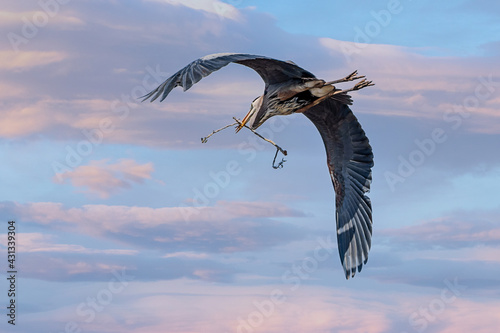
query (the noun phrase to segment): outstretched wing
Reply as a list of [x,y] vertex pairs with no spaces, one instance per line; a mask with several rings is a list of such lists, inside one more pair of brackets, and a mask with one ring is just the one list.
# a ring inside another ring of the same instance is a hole
[[246,54],[230,53],[220,53],[206,56],[196,60],[180,70],[169,78],[154,90],[144,96],[143,101],[151,98],[151,103],[161,96],[160,102],[164,100],[173,88],[179,86],[183,87],[184,91],[188,90],[191,86],[210,74],[218,70],[232,62],[244,65],[253,69],[260,75],[267,85],[282,82],[294,78],[299,78],[303,77],[314,78],[314,75],[309,72],[290,62],[286,62],[262,56]]
[[356,271],[361,271],[363,264],[366,264],[371,243],[372,227],[372,215],[370,199],[364,194],[370,190],[371,176],[371,169],[374,165],[372,151],[369,141],[356,118],[347,105],[330,98],[306,111],[304,115],[314,123],[320,133],[325,145],[327,156],[327,161],[336,195],[336,217],[338,246],[340,257],[347,279],[354,276]]

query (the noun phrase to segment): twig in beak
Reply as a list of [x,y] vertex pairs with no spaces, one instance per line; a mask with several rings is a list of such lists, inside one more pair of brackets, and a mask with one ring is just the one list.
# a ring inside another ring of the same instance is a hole
[[264,137],[246,125],[242,125],[241,120],[240,122],[237,118],[233,117],[234,120],[242,126],[249,129],[251,131],[256,135],[262,139],[270,143],[276,147],[283,155],[287,156],[287,151],[283,149],[271,140]]
[[282,159],[278,164],[279,165],[275,165],[275,163],[278,153],[280,150],[281,149],[277,148],[274,159],[273,158],[273,162],[272,167],[275,169],[283,168],[283,164],[287,161],[283,158]]
[[225,126],[217,130],[214,130],[212,133],[205,137],[201,138],[202,143],[206,143],[211,136],[223,130],[232,126],[238,125],[239,129],[244,127],[250,130],[251,131],[260,138],[272,144],[277,150],[274,158],[272,167],[275,169],[282,168],[284,164],[283,163],[287,161],[284,159],[276,165],[275,164],[276,159],[278,154],[278,152],[280,152],[285,156],[287,156],[287,151],[283,149],[271,140],[264,137],[251,128],[246,125],[244,125],[241,121],[234,117],[233,118],[236,122]]
[[205,137],[201,138],[201,142],[204,143],[205,143],[209,140],[207,139],[212,136],[212,135],[217,133],[227,128],[232,126],[240,124],[238,123],[240,122],[235,122],[237,123],[230,124],[223,127],[217,130],[214,130],[212,133]]

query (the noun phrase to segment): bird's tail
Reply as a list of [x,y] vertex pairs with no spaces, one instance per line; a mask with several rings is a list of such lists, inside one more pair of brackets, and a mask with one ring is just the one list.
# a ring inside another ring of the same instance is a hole
[[[339,93],[331,96],[330,98],[340,102],[347,105],[352,105],[353,101],[351,97],[351,96],[346,93]],[[339,90],[338,88],[337,90]]]

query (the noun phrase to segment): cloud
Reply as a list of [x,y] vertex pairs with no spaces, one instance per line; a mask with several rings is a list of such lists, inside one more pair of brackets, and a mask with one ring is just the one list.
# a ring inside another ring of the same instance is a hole
[[74,278],[78,279],[79,276],[87,276],[93,274],[96,276],[104,275],[108,275],[115,271],[123,269],[123,267],[116,265],[107,265],[102,263],[97,260],[87,261],[79,259],[73,258],[73,260],[65,260],[56,256],[32,255],[26,255],[26,260],[21,266],[26,273],[26,276],[34,278],[49,280],[62,281]]
[[345,66],[351,68],[357,68],[377,85],[374,88],[356,96],[356,101],[372,105],[366,112],[389,116],[401,116],[419,118],[442,119],[446,113],[459,109],[466,111],[472,115],[468,121],[469,130],[474,127],[487,126],[489,117],[498,118],[497,106],[492,103],[497,99],[500,92],[500,78],[491,74],[490,69],[494,61],[494,57],[471,58],[455,57],[436,57],[419,54],[419,49],[392,45],[366,44],[340,41],[329,38],[319,38],[320,43],[334,55],[344,57],[346,62]]
[[175,258],[173,257],[188,258],[201,259],[209,257],[207,256],[209,255],[205,253],[187,252],[172,252],[174,253],[169,253],[163,256],[163,258]]
[[[96,247],[89,248],[82,245],[58,243],[56,235],[37,233],[16,233],[18,244],[16,252],[21,254],[23,259],[18,265],[25,277],[51,281],[108,281],[113,274],[124,270],[136,280],[165,280],[183,278],[198,280],[225,282],[232,280],[234,275],[239,269],[212,259],[209,254],[204,254],[192,252],[172,253],[162,256],[160,251],[147,256],[147,260],[138,250],[128,248],[110,248],[104,249]],[[0,234],[0,236],[4,236],[0,242],[1,246],[7,246],[7,238],[5,234]],[[95,246],[97,242],[94,238],[90,243]],[[63,237],[67,238],[69,234],[65,233]]]
[[500,224],[498,221],[498,212],[492,212],[477,211],[473,212],[464,212],[452,214],[433,221],[426,221],[415,225],[394,229],[388,229],[381,231],[381,235],[385,237],[389,243],[402,249],[417,249],[421,250],[438,249],[455,249],[481,246],[496,247],[500,244]]
[[158,256],[143,256],[102,253],[69,253],[65,254],[61,252],[50,253],[46,252],[29,252],[23,254],[23,262],[19,264],[19,268],[26,277],[49,281],[109,281],[113,273],[125,271],[127,275],[132,276],[134,280],[141,281],[164,280],[187,278],[191,279],[218,282],[229,282],[233,280],[234,276],[239,270],[231,266],[210,259],[202,258],[162,258]]
[[[285,332],[357,332],[361,333],[410,332],[421,329],[425,323],[425,332],[461,332],[464,328],[468,331],[487,333],[500,324],[497,314],[500,309],[500,303],[494,298],[473,299],[469,290],[461,290],[457,297],[443,282],[438,289],[419,288],[415,290],[400,289],[391,285],[390,289],[382,284],[372,284],[366,288],[331,286],[301,286],[297,291],[290,291],[288,287],[279,283],[245,286],[230,284],[210,283],[208,289],[206,281],[190,280],[187,289],[185,279],[179,279],[142,282],[131,272],[126,271],[127,276],[134,277],[120,293],[113,294],[113,302],[104,306],[104,311],[97,313],[96,320],[88,323],[83,320],[88,317],[75,316],[75,310],[79,304],[98,294],[107,285],[102,283],[78,284],[79,288],[68,287],[63,299],[45,305],[44,312],[38,315],[32,312],[25,314],[26,326],[31,325],[46,328],[51,331],[61,330],[67,322],[76,322],[82,330],[105,332],[139,333],[145,331],[155,333],[165,332],[165,327],[171,333],[190,332],[245,332],[260,331],[272,333]],[[275,303],[270,296],[273,291],[281,296]],[[48,296],[51,290],[36,292]],[[109,273],[106,282],[115,277]],[[31,298],[24,306],[31,305]],[[47,312],[49,305],[51,310],[49,317]]]
[[[138,250],[123,248],[89,248],[82,245],[58,243],[56,235],[44,233],[17,233],[18,246],[16,252],[21,253],[23,260],[19,264],[19,270],[22,270],[25,277],[51,281],[108,281],[113,274],[124,270],[136,280],[165,280],[183,278],[198,280],[225,282],[232,280],[234,274],[238,272],[237,268],[211,259],[209,254],[190,252],[177,252],[161,256],[161,252],[154,255],[148,255],[146,259]],[[7,238],[5,234],[1,234],[0,245],[7,247]],[[94,238],[90,244],[97,244]],[[65,233],[64,238],[68,237],[69,233]]]
[[40,100],[33,104],[21,103],[15,103],[9,107],[2,110],[2,116],[4,120],[0,126],[3,138],[17,138],[28,137],[32,135],[40,134],[46,131],[50,133],[54,129],[63,122],[68,123],[71,121],[71,116],[63,113],[52,112],[52,117],[50,117],[50,109],[54,106],[49,100]]
[[[357,279],[345,282],[336,252],[280,305],[253,331],[280,332],[410,332],[409,316],[440,297],[444,279],[458,278],[468,289],[463,298],[449,305],[429,325],[427,332],[471,330],[488,332],[499,325],[498,211],[439,214],[459,206],[495,206],[495,177],[465,180],[456,174],[484,163],[487,170],[498,165],[498,89],[471,111],[458,131],[442,120],[445,113],[474,95],[480,77],[487,77],[498,66],[498,44],[489,45],[490,57],[472,57],[462,54],[445,57],[429,57],[424,49],[370,44],[347,60],[338,40],[289,33],[279,28],[286,25],[261,10],[269,5],[290,18],[301,13],[293,6],[280,6],[270,1],[255,9],[237,9],[220,1],[108,1],[71,1],[15,55],[3,48],[0,83],[0,131],[5,148],[2,170],[6,170],[5,194],[20,201],[0,203],[0,217],[18,220],[19,231],[20,271],[26,279],[20,294],[34,296],[23,303],[22,333],[35,332],[41,327],[54,332],[65,331],[67,322],[77,322],[82,331],[109,332],[235,332],[243,319],[259,320],[258,306],[268,305],[271,290],[290,291],[291,285],[280,282],[284,270],[300,267],[314,254],[314,235],[335,232],[333,190],[327,171],[324,148],[316,128],[301,116],[273,138],[290,152],[289,161],[282,171],[266,172],[274,151],[263,142],[261,152],[251,164],[236,146],[252,134],[248,132],[235,137],[230,130],[201,147],[198,139],[248,111],[250,101],[264,90],[260,76],[244,66],[231,65],[206,78],[186,93],[176,88],[164,103],[140,103],[136,98],[195,58],[215,52],[248,52],[293,61],[324,79],[336,79],[358,69],[377,85],[354,94],[354,110],[373,145],[376,161],[373,186],[374,236],[369,262]],[[406,159],[436,126],[444,128],[449,139],[435,149],[395,193],[384,192],[383,168],[393,159],[398,170],[398,153]],[[65,146],[75,147],[97,131],[104,118],[111,122],[114,130],[99,137],[100,147],[78,167],[65,175],[64,186],[52,183],[51,160],[64,161]],[[350,36],[352,29],[374,19],[370,8],[350,9],[313,19],[319,35]],[[195,196],[181,208],[178,203],[212,180],[210,170],[222,170],[228,158],[239,160],[244,171],[207,204],[200,206]],[[116,272],[125,269],[135,280],[120,294],[115,295],[90,324],[75,311],[82,302],[107,296],[102,291]],[[15,16],[0,14],[0,28],[4,37],[9,32],[21,33],[23,16],[41,15],[37,2],[11,2],[5,6],[19,10]],[[409,31],[412,22],[403,18],[392,21],[378,40],[422,42],[422,31]],[[443,31],[433,34],[448,46],[464,35],[453,33],[453,23],[445,42]],[[342,29],[323,29],[346,11],[350,14]],[[91,204],[102,200],[72,194],[75,189],[108,199],[105,205]],[[154,186],[159,173],[169,180],[167,186]],[[453,5],[445,5],[448,20],[453,21]],[[123,164],[122,156],[143,156]],[[245,1],[225,1],[240,7],[248,5]],[[467,20],[455,20],[466,33]],[[377,14],[386,4],[372,3]],[[423,2],[417,10],[426,11],[430,4]],[[443,10],[434,13],[435,18],[442,17]],[[190,177],[180,177],[178,169]],[[390,38],[399,33],[401,40]]]
[[234,20],[241,20],[242,16],[238,10],[233,6],[227,3],[221,1],[215,0],[148,0],[162,3],[166,3],[172,5],[180,5],[197,10],[201,10],[208,13],[215,14],[222,18],[228,18]]
[[[83,254],[93,254],[116,255],[134,255],[138,253],[138,250],[124,249],[97,249],[87,248],[81,245],[71,244],[62,244],[54,242],[56,236],[39,233],[18,233],[17,237],[22,240],[20,245],[16,250],[16,252],[25,253],[63,253],[68,254],[72,253]],[[7,248],[7,238],[5,234],[3,234],[0,243]]]
[[288,223],[280,222],[270,219],[280,217],[300,217],[305,215],[301,212],[278,203],[240,202],[218,202],[214,207],[169,207],[161,208],[95,205],[86,205],[80,208],[65,208],[61,203],[43,203],[19,204],[3,203],[1,209],[6,216],[18,216],[24,220],[56,230],[79,233],[119,241],[126,244],[169,252],[220,252],[224,253],[259,250],[304,238],[307,234],[300,228]]
[[110,163],[109,159],[90,161],[90,165],[81,166],[54,177],[54,181],[70,181],[73,186],[86,188],[89,193],[98,195],[102,198],[107,198],[111,195],[116,193],[121,190],[130,188],[134,184],[139,184],[143,183],[145,179],[151,179],[151,173],[155,170],[152,163],[139,164],[135,161],[130,159],[122,159],[115,163]]
[[[137,99],[190,61],[209,53],[225,51],[237,51],[254,53],[292,60],[324,79],[336,79],[357,68],[375,82],[376,86],[356,95],[356,112],[385,116],[439,119],[455,104],[460,104],[478,85],[478,76],[489,74],[495,59],[464,59],[459,57],[439,58],[419,54],[418,49],[386,45],[365,45],[360,50],[355,44],[332,39],[292,35],[280,30],[269,16],[250,9],[239,10],[220,1],[146,1],[141,9],[145,15],[138,16],[118,2],[101,2],[92,11],[84,4],[75,5],[74,10],[79,19],[88,24],[79,27],[71,40],[63,27],[51,26],[50,34],[39,34],[29,45],[29,51],[2,51],[4,67],[26,72],[1,78],[0,87],[17,87],[16,92],[9,95],[9,104],[0,111],[3,120],[0,130],[4,138],[20,140],[24,139],[79,140],[86,139],[82,132],[99,128],[99,121],[106,118],[112,121],[114,130],[106,135],[106,144],[119,143],[181,148],[194,147],[200,136],[231,121],[231,116],[244,116],[252,99],[263,92],[263,83],[256,73],[240,65],[232,65],[204,79],[185,94],[177,88],[164,103],[139,103]],[[499,132],[492,124],[491,117],[497,118],[498,103],[492,103],[500,88],[496,87],[496,94],[481,103],[467,123],[467,129],[490,134]],[[243,18],[222,20],[215,16],[225,7],[222,16],[237,13]],[[349,62],[341,45],[347,45],[355,50]],[[107,52],[96,58],[95,48],[106,44]],[[119,16],[105,17],[96,13],[119,12]],[[295,45],[301,45],[310,52],[301,52]],[[92,44],[74,42],[74,40],[93,41]],[[108,43],[122,37],[123,43]],[[146,18],[149,33],[143,32]],[[51,85],[43,83],[51,77]],[[215,144],[229,146],[226,142]],[[23,96],[30,96],[29,103]]]
[[20,85],[10,85],[6,83],[1,83],[0,81],[0,97],[5,98],[19,97],[23,95],[24,94],[26,90]]
[[0,51],[0,70],[28,70],[34,67],[37,67],[62,61],[68,56],[63,53],[55,51],[47,52],[35,51],[17,52],[10,50]]
[[499,274],[500,234],[500,225],[498,221],[498,210],[464,210],[451,212],[442,217],[408,226],[381,230],[374,234],[374,248],[371,253],[372,263],[371,269],[365,271],[365,276],[386,283],[406,284],[416,286],[428,286],[438,288],[442,281],[457,277],[463,285],[475,292],[496,290],[500,284]]
[[[63,15],[60,15],[59,6],[52,6],[48,5],[50,12],[37,10],[33,11],[2,11],[0,14],[0,27],[11,27],[11,33],[17,33],[21,36],[23,36],[21,28],[17,31],[13,28],[20,26],[21,23],[26,24],[25,22],[29,22],[33,23],[35,21],[40,24],[32,24],[38,29],[42,22],[47,22],[48,25],[57,25],[58,29],[65,29],[82,26],[86,23],[72,13],[65,12]],[[33,31],[28,29],[27,31],[31,32]],[[50,2],[46,2],[46,4],[50,4]]]

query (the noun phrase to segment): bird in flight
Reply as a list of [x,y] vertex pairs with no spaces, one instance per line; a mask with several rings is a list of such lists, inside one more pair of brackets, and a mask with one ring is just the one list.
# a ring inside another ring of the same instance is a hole
[[[265,83],[264,93],[253,101],[249,112],[239,124],[237,132],[244,126],[255,130],[271,117],[277,115],[289,115],[295,113],[303,113],[317,128],[323,140],[326,150],[327,162],[335,193],[336,213],[336,226],[339,256],[347,279],[354,276],[356,271],[360,272],[367,260],[371,245],[372,225],[372,212],[370,199],[366,195],[370,188],[372,178],[370,169],[374,166],[372,149],[363,129],[349,107],[352,103],[351,97],[346,93],[374,85],[373,83],[357,75],[357,71],[341,79],[327,82],[317,78],[311,73],[290,61],[282,61],[263,56],[237,53],[220,53],[203,57],[194,61],[174,74],[155,89],[146,95],[143,100],[164,100],[174,87],[181,86],[185,91],[203,78],[232,62],[252,68],[261,76]],[[344,90],[335,88],[334,84],[359,80],[352,88]]]

